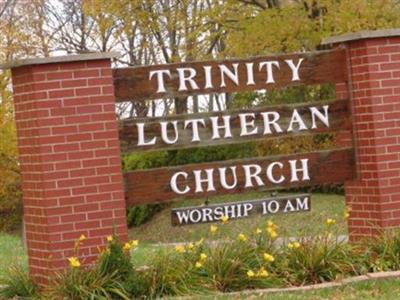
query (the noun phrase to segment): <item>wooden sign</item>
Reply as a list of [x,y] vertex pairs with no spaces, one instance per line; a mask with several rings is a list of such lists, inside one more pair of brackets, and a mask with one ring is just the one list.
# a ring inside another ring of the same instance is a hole
[[168,97],[172,98],[198,94],[203,94],[244,91],[267,89],[273,89],[292,85],[345,82],[347,79],[346,54],[344,49],[335,49],[335,50],[251,58],[247,59],[232,59],[228,60],[182,63],[114,69],[113,75],[115,90],[116,101],[131,101],[157,99]]
[[171,221],[172,225],[176,226],[214,222],[221,221],[221,218],[225,216],[232,220],[245,218],[256,215],[269,216],[279,213],[288,214],[286,213],[306,212],[311,210],[311,196],[308,194],[298,194],[300,195],[295,195],[247,201],[217,204],[195,207],[176,208],[171,211]]
[[347,130],[351,129],[350,113],[348,107],[348,100],[333,101],[295,105],[272,106],[228,112],[221,112],[171,116],[163,118],[137,118],[120,121],[120,133],[121,148],[125,151],[139,151],[177,149],[237,143],[286,136],[303,135]]
[[259,158],[245,159],[188,165],[173,167],[151,169],[125,173],[127,203],[130,205],[167,202],[180,197],[191,198],[209,197],[214,195],[229,194],[262,189],[290,188],[303,186],[322,185],[328,183],[341,183],[352,178],[354,174],[354,156],[353,149],[345,149],[291,155],[273,156]]
[[[167,202],[175,199],[190,198],[199,198],[225,194],[230,194],[262,189],[277,189],[342,183],[355,177],[355,160],[353,147],[326,151],[235,160],[185,165],[128,172],[124,174],[127,204],[132,205]],[[347,83],[346,53],[344,49],[338,48],[334,50],[252,58],[197,62],[115,69],[113,74],[117,101],[146,100],[151,99],[185,97],[190,95],[275,89],[295,85],[330,83]],[[312,103],[261,107],[230,111],[168,116],[161,118],[139,118],[122,120],[119,124],[121,148],[124,152],[133,152],[177,149],[241,143],[251,141],[336,132],[351,133],[352,129],[349,100],[337,100]],[[211,219],[197,208],[186,212],[193,223]],[[182,211],[177,218],[185,218]],[[237,204],[236,208],[243,207]]]

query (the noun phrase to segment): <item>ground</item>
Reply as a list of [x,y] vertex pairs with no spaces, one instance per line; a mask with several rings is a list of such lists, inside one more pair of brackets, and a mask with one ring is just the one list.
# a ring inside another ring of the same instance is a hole
[[[313,193],[311,199],[311,205],[312,211],[281,215],[276,215],[270,218],[261,216],[231,221],[225,233],[235,237],[241,232],[248,230],[252,230],[258,226],[264,228],[265,220],[271,220],[277,223],[281,230],[280,234],[289,236],[308,235],[317,234],[326,228],[322,226],[327,218],[336,218],[338,234],[346,234],[346,227],[343,215],[345,208],[344,197],[336,194],[323,194]],[[152,221],[144,225],[130,230],[130,237],[146,243],[160,243],[189,241],[197,240],[204,236],[209,228],[210,224],[194,225],[189,225],[178,227],[171,226],[171,221],[170,208],[168,208],[155,216]],[[222,196],[209,199],[209,203],[228,202],[269,197],[263,192],[255,192],[246,194]],[[185,201],[177,202],[172,207],[194,206],[203,204],[205,200],[189,200]]]
[[[279,226],[280,234],[285,236],[308,235],[317,234],[326,229],[325,222],[328,217],[336,220],[336,228],[339,234],[346,234],[346,225],[343,215],[345,208],[344,197],[339,195],[312,193],[312,211],[308,213],[300,213],[288,215],[277,215],[271,218],[258,217],[234,221],[224,226],[224,235],[235,236],[240,232],[244,232],[258,226],[264,226],[266,220],[272,220]],[[219,300],[228,299],[268,299],[272,300],[289,299],[319,299],[332,299],[336,300],[347,299],[398,299],[400,294],[400,280],[388,280],[372,281],[355,284],[350,284],[343,287],[303,292],[260,295],[261,294],[230,296],[221,296],[213,295],[194,298],[207,300],[215,299]],[[164,243],[175,242],[194,241],[204,236],[209,229],[210,224],[172,227],[170,221],[170,206],[157,214],[151,222],[130,230],[130,237],[141,241],[141,246],[132,254],[136,265],[145,264],[148,252]],[[23,265],[27,265],[27,258],[21,242],[21,233],[9,234],[2,233],[0,237],[0,277],[12,263],[18,262]],[[250,194],[220,197],[213,199],[209,199],[211,203],[253,199],[267,196],[261,193],[250,193]],[[174,203],[173,207],[193,205],[200,205],[204,202],[200,200],[195,201],[191,200]]]
[[343,287],[329,288],[318,290],[302,292],[297,292],[269,294],[260,294],[228,296],[208,296],[195,298],[199,300],[240,300],[261,300],[265,299],[272,300],[289,300],[293,299],[300,300],[357,300],[361,299],[366,300],[374,299],[385,300],[394,300],[400,298],[400,279],[388,279],[376,281],[373,280],[355,284],[344,285]]
[[[271,220],[279,226],[279,234],[286,236],[311,235],[319,233],[327,227],[324,226],[326,218],[334,218],[337,222],[336,227],[339,234],[346,234],[346,226],[343,214],[345,207],[343,196],[334,194],[323,194],[313,193],[311,199],[311,212],[279,215],[270,218],[262,217],[256,217],[233,221],[224,226],[224,230],[220,237],[229,236],[235,237],[241,232],[245,233],[249,230],[254,230],[257,226],[264,227],[266,220]],[[131,228],[129,234],[132,239],[138,239],[141,245],[136,251],[133,258],[137,264],[146,264],[146,253],[161,243],[167,243],[191,241],[195,241],[206,235],[209,228],[210,224],[196,225],[190,225],[179,227],[171,227],[170,214],[171,207],[167,207],[156,215],[151,221],[139,227]],[[22,245],[20,231],[13,234],[0,234],[0,275],[13,263],[17,262],[26,265],[27,259],[25,252]],[[265,193],[258,192],[238,195],[217,197],[209,199],[210,203],[225,202],[253,199],[268,197]],[[204,200],[188,200],[174,203],[172,207],[200,205],[204,203]]]

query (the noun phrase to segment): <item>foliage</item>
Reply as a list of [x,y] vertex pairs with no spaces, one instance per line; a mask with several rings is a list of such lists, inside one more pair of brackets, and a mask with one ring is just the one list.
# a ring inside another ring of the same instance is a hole
[[378,236],[364,240],[359,250],[359,254],[363,257],[363,260],[367,263],[366,268],[370,271],[385,271],[400,270],[400,231],[392,229],[393,230],[382,231]]
[[2,286],[0,289],[0,298],[4,299],[20,297],[29,298],[36,298],[38,295],[38,288],[30,277],[26,269],[21,267],[21,266],[17,264],[8,268],[7,272],[0,279],[0,285]]
[[116,272],[110,274],[102,272],[98,265],[93,268],[83,269],[70,268],[64,273],[60,274],[54,278],[52,283],[48,287],[45,293],[46,299],[101,299],[105,300],[110,299],[130,299],[126,293],[118,275]]
[[[345,242],[337,241],[337,236],[333,236],[329,235],[303,238],[298,242],[300,247],[286,247],[284,254],[285,259],[281,261],[280,269],[286,279],[290,284],[297,285],[312,284],[335,280],[339,276],[343,276],[343,274],[354,274],[353,263],[351,255],[351,247]],[[289,242],[287,246],[294,245]]]
[[127,212],[127,222],[128,226],[139,226],[150,220],[156,213],[162,210],[165,206],[166,205],[160,204],[151,204],[149,205],[143,205],[128,207]]
[[[44,297],[46,299],[105,299],[158,298],[166,296],[193,295],[202,295],[220,291],[224,292],[248,289],[305,285],[331,281],[348,276],[362,274],[368,271],[395,270],[400,269],[399,258],[400,230],[389,231],[376,238],[360,244],[349,244],[345,241],[340,241],[334,229],[336,220],[328,217],[325,226],[325,232],[318,236],[296,239],[280,239],[279,236],[286,230],[269,221],[263,226],[240,234],[234,238],[226,239],[226,231],[230,223],[229,218],[223,218],[220,224],[214,224],[209,227],[209,233],[200,240],[177,245],[172,247],[159,247],[148,253],[147,264],[135,269],[128,254],[138,246],[138,241],[123,243],[115,236],[107,237],[108,243],[106,249],[100,253],[96,263],[89,267],[80,266],[79,256],[69,258],[70,267],[64,272],[58,274],[47,288],[39,293],[24,269],[18,268],[11,268],[1,283],[5,285],[0,293],[4,298],[18,296]],[[86,241],[83,235],[77,242],[77,254],[79,246]]]
[[10,230],[15,228],[20,223],[22,215],[22,195],[20,189],[20,179],[19,168],[17,158],[16,132],[15,128],[12,103],[11,94],[7,87],[9,80],[9,72],[0,73],[0,217],[0,230]]
[[198,293],[202,290],[201,285],[202,281],[198,278],[192,275],[193,265],[192,260],[194,259],[187,254],[178,253],[172,249],[161,249],[155,253],[154,252],[153,262],[143,274],[143,277],[146,278],[147,284],[147,290],[145,295],[149,296],[151,298],[157,298],[166,295],[181,295],[193,293]]
[[126,282],[131,278],[134,271],[132,263],[128,251],[137,246],[138,241],[133,241],[123,244],[116,235],[107,236],[107,247],[99,254],[98,259],[93,267],[86,268],[82,268],[78,257],[80,246],[85,243],[86,237],[82,235],[75,243],[75,251],[77,256],[68,258],[70,266],[65,272],[58,273],[45,291],[46,298],[55,299],[130,299],[125,288]]
[[225,52],[227,56],[237,56],[258,55],[281,52],[308,51],[316,49],[324,37],[363,30],[372,30],[384,28],[394,28],[399,27],[400,21],[398,17],[400,8],[395,0],[346,0],[336,1],[328,0],[314,1],[310,0],[296,1],[291,1],[278,8],[264,9],[249,5],[240,4],[236,1],[232,0],[229,6],[232,15],[235,20],[235,26],[231,26],[231,19],[225,19],[225,23],[230,29],[226,42],[227,46]]

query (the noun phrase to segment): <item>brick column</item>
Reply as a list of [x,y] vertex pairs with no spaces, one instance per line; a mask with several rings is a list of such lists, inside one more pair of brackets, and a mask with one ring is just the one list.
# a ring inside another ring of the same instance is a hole
[[378,233],[380,229],[400,227],[400,29],[367,31],[325,39],[324,44],[345,45],[348,49],[348,59],[350,74],[351,101],[353,116],[355,145],[357,157],[358,179],[345,184],[346,202],[352,209],[348,222],[350,239],[355,240]]
[[17,62],[11,65],[17,130],[19,155],[21,170],[24,207],[24,216],[30,271],[38,283],[45,284],[51,272],[67,267],[67,257],[74,256],[74,242],[83,234],[88,238],[81,245],[78,257],[83,264],[89,264],[98,256],[99,248],[105,244],[106,236],[112,234],[114,229],[122,239],[127,239],[127,231],[124,194],[120,160],[120,152],[116,119],[114,92],[110,59],[113,55],[102,53],[28,60]]

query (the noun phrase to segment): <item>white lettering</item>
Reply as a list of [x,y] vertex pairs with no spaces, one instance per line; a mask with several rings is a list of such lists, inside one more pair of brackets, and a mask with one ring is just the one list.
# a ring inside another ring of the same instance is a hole
[[211,71],[212,67],[210,66],[203,66],[203,67],[205,74],[205,84],[204,89],[213,88],[212,78]]
[[157,93],[161,93],[166,92],[164,80],[164,76],[162,75],[168,75],[170,79],[171,78],[171,74],[169,70],[157,70],[153,71],[150,71],[149,75],[149,79],[150,81],[155,73],[157,77]]
[[229,190],[230,189],[232,189],[236,187],[237,183],[236,166],[232,166],[234,167],[230,167],[232,173],[233,179],[233,184],[229,185],[228,184],[226,178],[226,169],[228,168],[219,168],[220,182],[222,187]]
[[154,138],[148,142],[145,141],[144,132],[144,123],[136,123],[136,124],[138,131],[138,146],[142,146],[153,145],[156,143],[156,137],[152,137]]
[[293,124],[296,123],[298,124],[298,129],[299,131],[303,130],[307,130],[307,128],[304,122],[298,112],[297,109],[294,109],[292,115],[289,126],[287,130],[289,132],[293,131]]
[[177,142],[178,140],[179,135],[178,134],[177,121],[173,121],[170,123],[172,123],[174,130],[175,135],[175,139],[169,139],[167,131],[168,122],[160,122],[161,128],[161,136],[163,141],[167,144],[173,144]]
[[288,60],[285,60],[285,61],[288,65],[292,71],[292,81],[299,81],[300,79],[299,74],[299,70],[300,66],[304,59],[302,58],[300,58],[297,64],[298,65],[294,65],[293,61],[292,59]]
[[215,139],[219,139],[220,137],[219,131],[220,129],[224,129],[225,133],[224,134],[224,138],[231,138],[232,136],[230,124],[230,116],[228,115],[222,117],[223,121],[223,125],[218,125],[218,121],[219,117],[215,116],[210,118],[212,126],[212,133],[213,131],[212,137],[213,141]]
[[[261,115],[263,116],[264,128],[264,135],[273,133],[272,132],[271,129],[271,125],[272,125],[277,133],[281,133],[283,131],[282,130],[278,123],[277,123],[280,118],[280,116],[278,112],[262,112]],[[274,117],[273,118],[271,121],[270,116]]]
[[284,212],[288,212],[288,210],[291,212],[295,210],[295,209],[290,200],[288,200],[284,209]]
[[211,191],[215,191],[215,189],[213,179],[213,175],[214,169],[205,169],[206,177],[207,178],[202,178],[201,175],[203,171],[204,170],[194,170],[193,173],[195,177],[195,184],[196,186],[195,191],[196,193],[201,192],[203,192],[202,182],[207,183],[207,192]]
[[278,69],[280,68],[279,63],[278,61],[264,61],[266,62],[261,62],[259,65],[259,70],[261,71],[264,66],[266,66],[267,78],[266,83],[275,83],[274,77],[273,74],[273,66],[277,67]]
[[298,172],[302,172],[303,176],[302,177],[302,181],[310,180],[308,169],[308,159],[301,159],[301,168],[298,169],[296,166],[298,160],[289,160],[290,167],[291,171],[291,182],[295,182],[299,181],[297,174]]
[[[196,75],[196,70],[192,68],[177,68],[177,70],[179,77],[179,86],[178,91],[187,91],[188,89],[186,83],[189,83],[192,89],[195,90],[199,89],[198,85],[197,84],[194,80],[194,78]],[[188,75],[185,74],[188,73]]]
[[225,87],[226,85],[225,80],[225,76],[227,76],[233,82],[237,85],[239,85],[238,68],[239,63],[233,63],[232,65],[234,69],[234,71],[231,70],[224,65],[219,65],[220,70],[221,74],[221,87]]
[[308,202],[309,198],[307,197],[302,198],[304,199],[298,198],[296,198],[296,206],[297,210],[309,210]]
[[247,85],[255,85],[254,76],[254,72],[253,67],[254,63],[246,63],[247,79]]
[[252,187],[253,187],[253,184],[252,179],[255,179],[258,186],[263,186],[264,184],[262,180],[259,176],[259,175],[261,172],[261,166],[257,165],[243,165],[243,167],[245,174],[245,188]]
[[314,129],[317,128],[316,121],[316,117],[327,127],[329,127],[329,117],[328,113],[329,105],[324,105],[323,107],[324,113],[322,113],[315,107],[310,107],[310,109],[312,117],[312,127],[310,128]]
[[205,123],[204,119],[192,119],[190,120],[186,120],[184,124],[184,126],[185,130],[188,126],[189,125],[191,125],[192,129],[192,142],[196,142],[200,141],[199,130],[198,124],[204,125],[202,126],[205,127]]
[[177,182],[178,176],[183,176],[185,180],[187,179],[188,175],[186,172],[176,172],[171,178],[170,185],[173,191],[178,194],[185,194],[189,192],[190,190],[191,189],[187,186],[183,189],[185,190],[180,190],[177,186]]
[[[258,129],[255,125],[255,114],[253,113],[242,113],[244,114],[239,114],[239,115],[241,130],[240,136],[247,136],[257,134],[258,130]],[[247,118],[250,117],[253,119],[251,121],[247,121]],[[248,127],[253,128],[253,130],[249,131],[248,132]]]
[[281,162],[274,162],[270,164],[269,164],[267,168],[267,177],[270,182],[277,184],[282,183],[285,179],[285,177],[281,174],[279,179],[275,179],[273,175],[273,168],[276,166],[278,166],[282,171],[283,165]]

